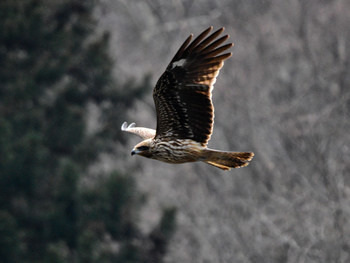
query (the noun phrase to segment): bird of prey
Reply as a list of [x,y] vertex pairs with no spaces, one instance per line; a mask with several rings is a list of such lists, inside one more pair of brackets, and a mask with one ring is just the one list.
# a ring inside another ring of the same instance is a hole
[[216,78],[226,59],[230,57],[232,53],[223,53],[234,45],[231,43],[222,45],[229,37],[228,35],[220,36],[225,28],[221,28],[209,35],[214,27],[209,27],[191,42],[193,35],[189,36],[182,45],[158,81],[153,91],[153,97],[156,109],[157,121],[156,130],[138,127],[133,123],[129,127],[125,121],[120,129],[137,135],[145,139],[133,148],[131,155],[138,155],[168,163],[177,164],[189,162],[201,161],[224,170],[247,166],[255,154],[251,152],[231,152],[215,150],[206,147],[213,131],[214,111],[212,100],[212,91]]

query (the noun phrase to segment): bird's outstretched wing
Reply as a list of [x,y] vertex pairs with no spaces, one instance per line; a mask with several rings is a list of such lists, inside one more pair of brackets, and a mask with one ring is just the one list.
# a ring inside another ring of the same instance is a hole
[[129,126],[127,123],[128,122],[124,122],[121,127],[121,130],[124,131],[137,135],[142,138],[145,139],[155,138],[156,131],[153,129],[146,128],[140,127],[135,127],[135,123],[131,123]]
[[223,65],[223,61],[231,56],[231,53],[222,53],[234,45],[230,43],[222,46],[223,42],[229,38],[228,34],[218,38],[220,34],[225,30],[221,28],[207,37],[213,28],[209,27],[191,42],[193,35],[190,35],[182,45],[157,83],[154,89],[153,94],[157,115],[157,121],[156,138],[191,139],[206,145],[212,133],[214,116],[214,110],[211,98],[211,93],[219,71]]

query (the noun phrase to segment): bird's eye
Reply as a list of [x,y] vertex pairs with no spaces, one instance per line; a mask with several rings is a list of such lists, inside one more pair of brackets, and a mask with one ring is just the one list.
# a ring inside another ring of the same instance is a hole
[[146,151],[150,149],[149,148],[148,146],[142,146],[138,147],[138,150],[142,151]]

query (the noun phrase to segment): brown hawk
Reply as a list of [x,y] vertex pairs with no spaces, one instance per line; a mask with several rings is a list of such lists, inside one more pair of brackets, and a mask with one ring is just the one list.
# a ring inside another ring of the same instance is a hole
[[216,78],[226,59],[230,57],[231,53],[221,54],[234,45],[231,43],[222,45],[230,36],[225,35],[218,38],[225,28],[221,28],[208,36],[214,27],[209,27],[191,42],[193,35],[189,36],[182,45],[156,84],[153,93],[157,117],[157,126],[156,130],[138,127],[133,123],[129,127],[125,121],[121,129],[127,132],[133,133],[145,139],[135,146],[131,153],[169,163],[178,164],[188,162],[202,161],[224,170],[247,166],[254,155],[252,152],[229,152],[210,149],[206,147],[213,131],[214,111],[211,97],[213,88]]

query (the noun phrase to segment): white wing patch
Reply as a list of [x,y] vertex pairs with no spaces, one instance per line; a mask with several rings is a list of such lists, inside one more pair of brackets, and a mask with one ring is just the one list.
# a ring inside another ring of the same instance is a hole
[[183,67],[186,62],[186,59],[182,59],[173,63],[171,69],[174,69],[176,67]]
[[128,122],[124,122],[121,127],[121,130],[127,132],[134,134],[144,139],[147,139],[154,138],[156,133],[156,130],[142,127],[135,127],[135,123],[131,123],[129,126],[127,123]]

